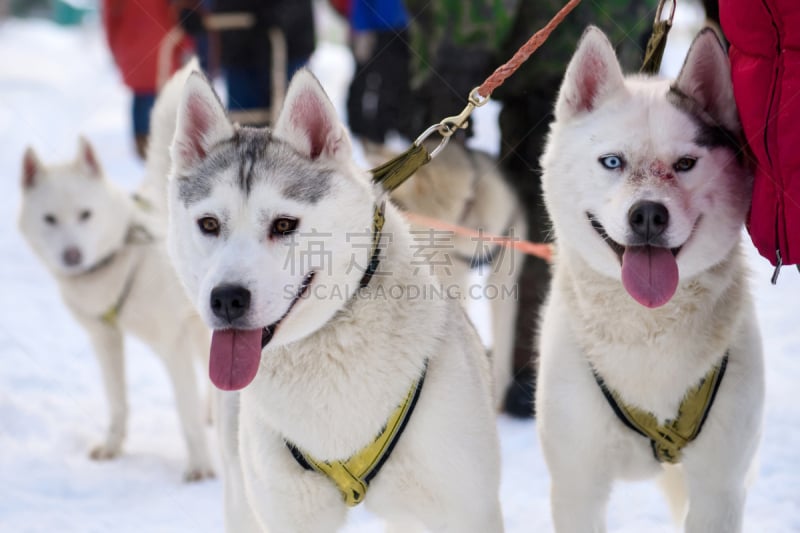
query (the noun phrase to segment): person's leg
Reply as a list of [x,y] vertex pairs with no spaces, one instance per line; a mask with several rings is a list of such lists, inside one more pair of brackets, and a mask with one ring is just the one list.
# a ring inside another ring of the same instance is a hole
[[265,125],[268,120],[267,116],[271,97],[271,89],[268,66],[262,69],[250,67],[226,67],[224,71],[228,96],[227,107],[231,115],[231,119],[246,125],[255,126]]
[[230,110],[237,110],[250,109],[259,105],[259,99],[257,81],[257,73],[254,69],[242,67],[229,67],[225,68],[224,73],[228,98],[227,107]]
[[289,58],[287,62],[287,79],[290,80],[295,73],[302,68],[306,66],[310,58],[308,57],[298,57],[294,58]]
[[150,128],[150,112],[153,106],[155,99],[155,93],[134,92],[132,104],[132,119],[135,144],[137,155],[142,159],[146,158],[147,141]]
[[707,19],[715,23],[718,28],[720,24],[719,5],[718,0],[703,0],[703,4],[705,11]]
[[379,143],[383,142],[383,138],[373,139],[368,133],[369,115],[365,112],[364,105],[364,101],[367,91],[367,81],[369,65],[357,64],[355,73],[348,89],[347,104],[348,123],[351,130],[354,134],[360,137],[364,137]]
[[[398,129],[394,124],[397,117],[393,115],[392,103],[388,100],[391,96],[391,69],[402,69],[402,65],[398,65],[393,55],[394,51],[391,45],[394,34],[390,32],[365,32],[354,37],[353,52],[356,62],[356,70],[348,92],[347,108],[350,127],[354,134],[378,144],[383,142],[387,130],[391,128]],[[408,84],[407,78],[402,82]]]
[[381,95],[381,111],[379,119],[383,122],[384,131],[394,130],[402,134],[408,131],[411,123],[409,118],[411,105],[410,72],[410,64],[409,35],[407,29],[385,32],[379,41],[379,45],[385,43],[385,52],[386,58],[383,64],[384,80]]
[[[548,242],[550,224],[541,194],[539,159],[542,151],[551,119],[552,100],[546,97],[529,95],[525,98],[505,102],[499,118],[501,133],[501,164],[526,211],[528,224],[528,238],[535,242]],[[531,417],[535,414],[534,400],[537,353],[535,349],[535,339],[539,309],[548,291],[550,276],[548,264],[541,259],[529,256],[525,260],[519,280],[519,296],[513,352],[513,364],[514,378],[506,394],[505,409],[512,416]]]

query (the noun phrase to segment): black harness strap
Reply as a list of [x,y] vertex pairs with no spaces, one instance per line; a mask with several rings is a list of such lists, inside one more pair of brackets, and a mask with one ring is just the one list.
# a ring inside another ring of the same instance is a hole
[[606,400],[619,420],[627,427],[640,435],[649,439],[649,437],[630,421],[616,401],[613,395],[606,385],[602,377],[601,377],[593,367],[591,369],[595,379],[603,394]]
[[385,221],[385,202],[375,207],[373,218],[373,234],[372,251],[369,263],[359,283],[360,288],[363,289],[368,286],[380,263],[380,240],[382,235],[382,231]]
[[729,357],[727,352],[720,363],[717,378],[714,384],[709,401],[704,412],[697,430],[694,436],[696,438],[700,433],[704,425],[713,404],[722,381],[725,374]]
[[422,374],[419,380],[414,394],[409,404],[408,410],[405,417],[403,418],[394,438],[389,444],[384,453],[369,473],[365,476],[365,482],[368,484],[375,478],[390,456],[403,433],[408,423],[412,416],[422,389],[427,371],[428,362],[426,359]]

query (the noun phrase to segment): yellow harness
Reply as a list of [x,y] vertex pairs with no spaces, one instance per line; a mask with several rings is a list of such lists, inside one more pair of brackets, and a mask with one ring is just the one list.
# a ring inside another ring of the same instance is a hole
[[[346,504],[351,507],[360,504],[366,495],[370,481],[376,476],[390,455],[412,414],[421,391],[427,369],[427,361],[419,379],[413,383],[404,399],[392,413],[383,428],[371,443],[346,460],[322,461],[316,459],[287,440],[285,444],[300,466],[307,470],[318,472],[328,477],[339,489]],[[385,201],[375,206],[373,216],[373,236],[370,261],[358,285],[363,289],[368,286],[380,262],[380,241],[385,220]],[[395,176],[403,176],[411,170],[406,164],[396,169],[387,168],[389,173]]]
[[617,393],[607,388],[602,378],[594,371],[594,376],[606,399],[619,419],[629,428],[650,440],[655,458],[659,461],[674,464],[681,462],[681,450],[698,436],[712,406],[726,369],[728,358],[727,353],[719,363],[710,370],[695,387],[689,390],[681,403],[676,417],[660,425],[654,415],[641,409],[625,404]]
[[[99,316],[99,319],[111,326],[116,326],[119,314],[127,298],[132,287],[137,268],[135,268],[123,287],[122,291],[117,300],[108,310]],[[129,228],[124,242],[123,247],[132,244],[143,244],[151,242],[155,239],[145,227],[136,224]],[[131,197],[136,207],[145,212],[150,212],[154,206],[146,199],[135,192]],[[119,250],[116,250],[89,271],[95,271],[105,266],[114,260]]]
[[[139,265],[137,264],[132,270],[122,289],[116,301],[109,309],[99,316],[101,320],[111,326],[116,326],[119,315],[131,291]],[[124,245],[125,246],[133,244],[146,244],[151,242],[155,239],[146,228],[138,225],[134,225],[129,228]],[[92,268],[92,272],[113,261],[119,250],[114,252],[98,266]]]
[[315,459],[286,440],[286,444],[295,459],[304,469],[316,471],[326,476],[338,487],[347,505],[352,507],[361,503],[366,495],[369,484],[389,457],[412,414],[422,388],[427,368],[427,362],[421,376],[412,386],[403,401],[393,412],[382,430],[370,444],[346,460],[322,461]]

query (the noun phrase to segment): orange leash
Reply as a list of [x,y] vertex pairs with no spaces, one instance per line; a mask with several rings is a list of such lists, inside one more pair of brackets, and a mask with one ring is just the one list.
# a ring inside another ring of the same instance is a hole
[[550,262],[552,255],[552,248],[550,244],[538,243],[501,236],[494,235],[481,232],[468,228],[452,224],[433,218],[411,212],[403,212],[404,216],[411,222],[418,225],[451,232],[458,235],[475,238],[483,242],[489,242],[501,245],[505,247],[512,248],[523,253],[537,257]]

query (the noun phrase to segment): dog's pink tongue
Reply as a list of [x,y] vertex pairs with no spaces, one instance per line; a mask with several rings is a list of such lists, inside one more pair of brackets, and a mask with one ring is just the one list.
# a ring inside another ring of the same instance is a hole
[[262,330],[217,330],[213,332],[210,351],[209,373],[212,383],[220,389],[228,391],[241,389],[247,386],[256,376],[260,362]]
[[675,293],[678,283],[678,269],[676,260],[671,251],[666,248],[647,246],[630,246],[625,249],[622,259],[622,281],[625,288],[632,297],[639,303],[650,308],[658,307],[667,303]]

